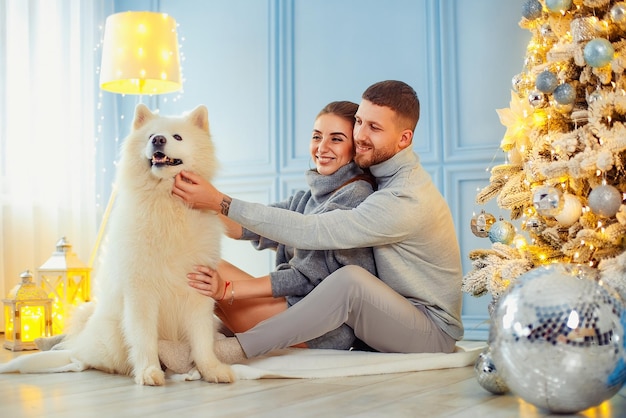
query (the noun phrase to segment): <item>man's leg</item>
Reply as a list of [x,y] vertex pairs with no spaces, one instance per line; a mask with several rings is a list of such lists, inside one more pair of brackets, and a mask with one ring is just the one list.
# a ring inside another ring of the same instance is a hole
[[345,323],[354,329],[356,336],[373,348],[382,352],[450,352],[454,350],[455,341],[440,330],[425,313],[367,271],[357,266],[346,266],[331,274],[308,295],[296,304],[285,311],[236,336],[248,358],[264,354],[276,349],[284,348],[319,337]]

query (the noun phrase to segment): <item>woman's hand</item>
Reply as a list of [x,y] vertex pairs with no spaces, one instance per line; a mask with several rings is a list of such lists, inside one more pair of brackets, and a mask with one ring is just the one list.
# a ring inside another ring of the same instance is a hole
[[212,298],[217,301],[223,300],[227,293],[227,289],[230,284],[229,282],[223,280],[217,271],[205,266],[195,266],[196,271],[188,274],[187,273],[188,285],[193,288],[201,294]]
[[223,201],[228,197],[221,193],[210,183],[200,176],[188,171],[182,171],[176,175],[172,191],[174,195],[179,197],[190,206],[196,209],[208,209],[223,213]]

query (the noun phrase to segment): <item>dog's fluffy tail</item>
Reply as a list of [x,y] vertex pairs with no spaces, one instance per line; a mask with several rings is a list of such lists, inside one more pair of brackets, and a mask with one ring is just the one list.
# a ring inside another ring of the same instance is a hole
[[0,373],[47,373],[70,372],[80,372],[87,368],[83,363],[73,357],[70,350],[54,350],[22,355],[8,362],[0,365]]

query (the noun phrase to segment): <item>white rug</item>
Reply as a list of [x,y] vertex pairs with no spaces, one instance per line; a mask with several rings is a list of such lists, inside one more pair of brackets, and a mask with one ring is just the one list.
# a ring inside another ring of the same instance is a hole
[[[269,355],[247,360],[241,364],[232,365],[237,377],[242,380],[269,378],[321,378],[372,375],[462,367],[473,365],[481,351],[487,347],[486,343],[478,342],[458,342],[455,352],[450,354],[434,353],[407,354],[311,349],[287,349],[274,351]],[[71,357],[68,350],[48,351],[20,356],[0,366],[0,373],[8,373],[12,372],[31,373],[77,372],[85,370],[85,365]],[[177,374],[167,373],[168,378],[176,381],[189,380],[197,380],[201,375],[194,369],[186,374]]]
[[[406,354],[310,349],[291,349],[277,350],[266,356],[248,360],[244,363],[232,366],[238,378],[242,380],[247,380],[267,378],[321,378],[372,375],[462,367],[473,365],[481,351],[488,346],[480,342],[458,342],[456,352],[449,354],[433,353]],[[184,375],[169,375],[172,380],[194,380],[200,377],[197,372]]]

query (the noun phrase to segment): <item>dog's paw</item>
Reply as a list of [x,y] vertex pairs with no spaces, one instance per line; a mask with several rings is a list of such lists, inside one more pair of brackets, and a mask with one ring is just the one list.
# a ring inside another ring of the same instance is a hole
[[154,366],[150,366],[145,369],[137,373],[135,377],[135,381],[138,385],[159,386],[163,386],[165,383],[165,374],[161,369]]
[[216,366],[212,367],[207,371],[202,372],[202,379],[210,383],[233,383],[236,379],[235,375],[232,369],[228,364],[218,363]]

